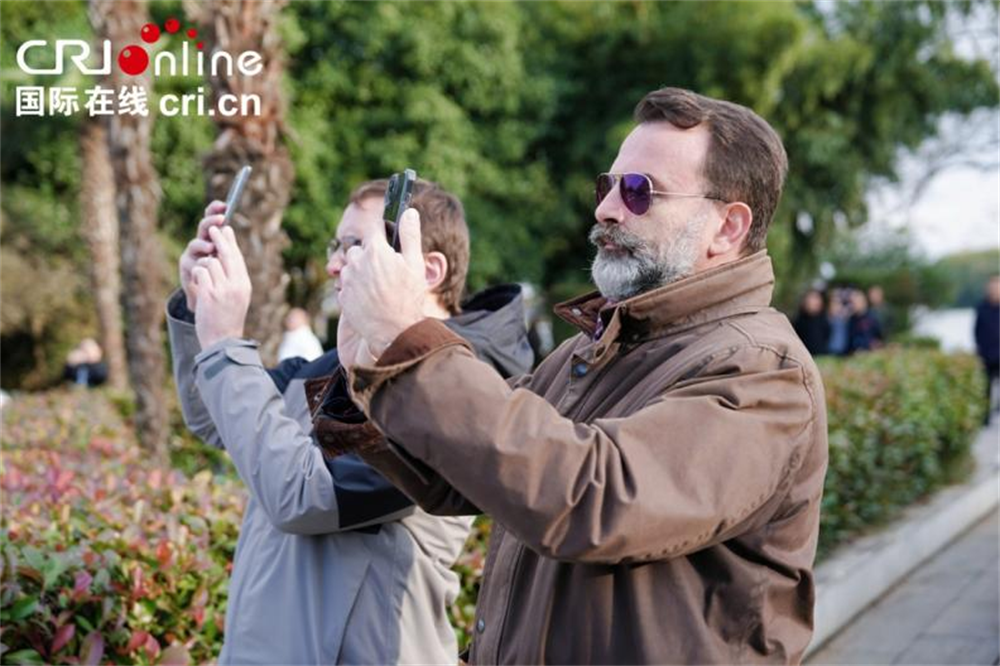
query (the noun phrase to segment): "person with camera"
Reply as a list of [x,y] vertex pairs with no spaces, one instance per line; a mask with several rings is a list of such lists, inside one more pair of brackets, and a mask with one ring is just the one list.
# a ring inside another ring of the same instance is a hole
[[765,237],[781,193],[788,162],[779,136],[765,121],[746,107],[670,87],[651,92],[636,106],[636,123],[607,173],[596,176],[595,219],[589,238],[598,249],[591,272],[598,291],[557,306],[557,314],[579,330],[529,374],[508,382],[474,356],[462,338],[422,313],[421,215],[409,210],[402,223],[402,253],[393,252],[384,241],[349,250],[341,277],[342,337],[353,341],[354,357],[342,352],[352,398],[385,437],[353,440],[353,447],[429,511],[453,514],[485,512],[494,520],[470,655],[470,663],[798,663],[811,639],[814,597],[813,569],[827,451],[826,410],[820,373],[786,317],[770,306],[774,277]]
[[[310,362],[298,356],[266,370],[254,342],[242,338],[251,292],[250,279],[231,226],[223,225],[225,203],[211,203],[180,260],[181,287],[167,304],[174,373],[186,426],[206,442],[226,449],[250,494],[234,558],[220,664],[457,663],[457,643],[446,612],[458,593],[458,576],[449,569],[460,554],[473,519],[430,516],[356,455],[326,460],[317,442],[335,443],[347,431],[325,416],[338,401],[339,357],[335,349]],[[420,312],[473,343],[479,357],[501,375],[517,374],[532,367],[519,286],[498,286],[460,304],[469,262],[469,238],[462,205],[456,197],[431,182],[416,181],[412,204],[426,222],[420,252],[423,289]],[[327,272],[338,288],[346,251],[384,237],[382,213],[387,181],[368,182],[354,191],[328,250]]]

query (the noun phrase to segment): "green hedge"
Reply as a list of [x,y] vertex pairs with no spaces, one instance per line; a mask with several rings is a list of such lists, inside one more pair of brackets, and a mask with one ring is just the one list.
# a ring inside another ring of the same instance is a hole
[[[156,469],[136,447],[126,422],[128,404],[103,391],[61,390],[44,394],[20,395],[3,413],[2,491],[0,611],[2,663],[200,663],[216,659],[221,644],[227,581],[243,504],[243,486],[231,473],[213,474],[205,468],[227,469],[213,454],[177,435],[173,470]],[[891,518],[898,510],[969,471],[970,445],[982,419],[982,377],[976,358],[915,349],[891,349],[847,359],[821,361],[829,411],[831,449],[820,536],[821,552]],[[469,640],[490,528],[489,519],[480,519],[457,566],[463,588],[450,613],[462,646]]]
[[136,445],[118,409],[103,391],[62,390],[43,394],[19,395],[3,415],[2,489],[4,498],[0,536],[2,571],[0,593],[3,663],[203,663],[215,659],[221,646],[227,584],[243,506],[243,492],[238,480],[204,471],[189,478],[179,471],[156,468]]
[[971,445],[980,428],[984,414],[984,377],[977,358],[970,355],[945,354],[939,351],[897,347],[844,359],[822,359],[820,365],[827,396],[830,456],[822,506],[820,544],[821,557],[838,544],[894,517],[901,509],[943,485],[962,479],[972,468]]

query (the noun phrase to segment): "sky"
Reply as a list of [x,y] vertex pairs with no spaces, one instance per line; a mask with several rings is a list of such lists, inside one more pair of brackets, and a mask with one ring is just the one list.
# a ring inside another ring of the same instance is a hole
[[1000,167],[985,172],[966,168],[954,168],[939,175],[931,181],[925,193],[910,210],[899,210],[897,192],[874,192],[870,198],[870,225],[875,229],[896,229],[907,227],[915,246],[933,260],[960,251],[1000,248]]
[[[916,247],[933,260],[958,251],[992,249],[1000,247],[1000,112],[993,110],[976,112],[969,117],[952,116],[943,118],[939,125],[940,138],[930,141],[915,154],[901,155],[900,171],[902,177],[899,186],[874,188],[869,197],[870,224],[876,233],[881,229],[907,228]],[[978,6],[967,19],[959,13],[953,15],[949,30],[952,34],[956,53],[970,59],[984,59],[992,62],[995,72],[1000,66],[1000,38],[993,13],[988,6]],[[903,205],[930,159],[940,148],[950,146],[963,148],[956,156],[960,162],[970,158],[984,168],[955,167],[939,173],[929,184],[913,206]]]

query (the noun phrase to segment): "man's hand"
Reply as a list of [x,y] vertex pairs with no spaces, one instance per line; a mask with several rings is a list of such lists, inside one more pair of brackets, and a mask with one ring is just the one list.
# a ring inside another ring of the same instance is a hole
[[224,213],[227,206],[224,202],[216,200],[210,203],[205,210],[205,216],[199,223],[196,237],[188,244],[179,261],[179,268],[181,287],[185,293],[188,309],[194,312],[196,308],[196,303],[194,289],[192,283],[192,272],[200,259],[212,256],[215,252],[215,247],[209,237],[209,228],[222,226],[224,222]]
[[197,336],[203,349],[226,337],[242,338],[245,320],[250,302],[252,287],[243,256],[237,244],[232,228],[209,225],[208,230],[209,239],[216,249],[218,257],[201,257],[191,272],[193,288],[196,302],[195,323]]
[[[419,215],[415,209],[408,209],[403,215],[399,228],[401,253],[394,252],[381,231],[369,239],[363,248],[354,246],[347,252],[345,265],[340,275],[342,317],[349,325],[345,339],[350,346],[350,336],[355,333],[366,343],[372,359],[377,358],[402,331],[424,318],[423,310],[426,287],[424,261],[422,252]],[[359,361],[358,356],[362,350],[360,344],[355,351],[348,349],[353,356],[341,359],[347,367]],[[341,333],[338,328],[338,345]]]

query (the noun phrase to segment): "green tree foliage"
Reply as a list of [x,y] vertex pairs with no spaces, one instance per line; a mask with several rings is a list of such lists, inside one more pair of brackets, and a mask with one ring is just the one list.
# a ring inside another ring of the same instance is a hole
[[553,95],[551,77],[531,71],[532,53],[522,35],[526,18],[518,4],[301,2],[290,5],[289,76],[294,81],[290,117],[298,136],[293,145],[298,181],[294,200],[285,219],[293,244],[288,257],[295,263],[317,258],[319,248],[332,234],[349,191],[361,181],[415,166],[421,176],[437,181],[463,198],[471,228],[474,260],[470,278],[474,286],[505,278],[541,280],[544,259],[538,239],[549,233],[545,222],[555,207],[546,164],[528,151],[544,132]]
[[[976,9],[978,17],[997,21],[996,0],[955,3],[929,2],[592,2],[294,2],[285,10],[281,30],[288,53],[287,85],[296,183],[284,223],[292,242],[284,257],[293,274],[315,276],[294,281],[294,301],[311,303],[321,280],[322,251],[353,185],[410,166],[460,195],[466,206],[473,239],[472,288],[500,280],[535,280],[553,300],[588,289],[590,250],[585,233],[593,223],[592,176],[608,167],[631,124],[631,111],[642,94],[662,85],[680,86],[747,104],[771,121],[783,138],[790,157],[789,178],[769,243],[778,274],[778,301],[788,304],[813,272],[820,249],[830,243],[836,227],[859,228],[867,219],[866,193],[873,181],[895,180],[898,155],[935,136],[941,116],[999,106],[996,73],[988,62],[960,58],[950,27]],[[3,245],[20,238],[19,252],[81,268],[86,259],[77,232],[76,200],[79,180],[74,118],[14,118],[14,86],[31,82],[14,64],[15,49],[28,38],[92,38],[82,1],[60,3],[2,2],[0,65],[3,75],[2,121]],[[202,160],[214,133],[208,118],[157,118],[153,149],[162,184],[161,238],[174,257],[192,231],[205,202]],[[201,82],[194,77],[159,77],[158,91],[192,92]],[[153,20],[183,15],[180,2],[153,2]]]
[[[0,109],[0,178],[2,185],[0,244],[0,300],[3,304],[0,325],[2,343],[3,386],[22,385],[33,387],[43,385],[60,371],[62,356],[83,334],[92,333],[93,317],[85,302],[86,273],[79,272],[87,257],[78,232],[77,195],[80,183],[80,162],[76,146],[79,118],[33,119],[42,122],[22,122],[15,120],[14,85],[41,85],[41,77],[32,77],[17,70],[15,63],[16,48],[25,40],[41,34],[53,38],[74,38],[89,33],[83,3],[67,6],[67,12],[58,15],[41,3],[20,3],[0,6],[0,63],[3,75],[2,105]],[[63,76],[58,85],[79,85],[79,77]]]
[[[558,108],[541,144],[564,199],[572,203],[551,226],[563,233],[564,243],[546,264],[547,285],[564,280],[579,281],[588,251],[584,232],[592,217],[590,178],[612,162],[619,141],[630,128],[630,111],[642,94],[663,84],[686,87],[748,105],[770,121],[782,136],[791,162],[784,198],[773,223],[770,244],[779,278],[779,299],[787,301],[815,265],[816,250],[829,241],[839,220],[855,228],[868,220],[865,194],[873,178],[896,179],[896,157],[901,149],[912,149],[936,132],[937,120],[946,112],[967,113],[976,108],[997,106],[997,86],[988,63],[963,61],[956,54],[945,23],[970,9],[969,4],[860,2],[823,5],[822,11],[812,3],[716,3],[532,4],[527,10],[538,15],[534,21],[560,82]],[[996,19],[996,3],[989,5]]]

